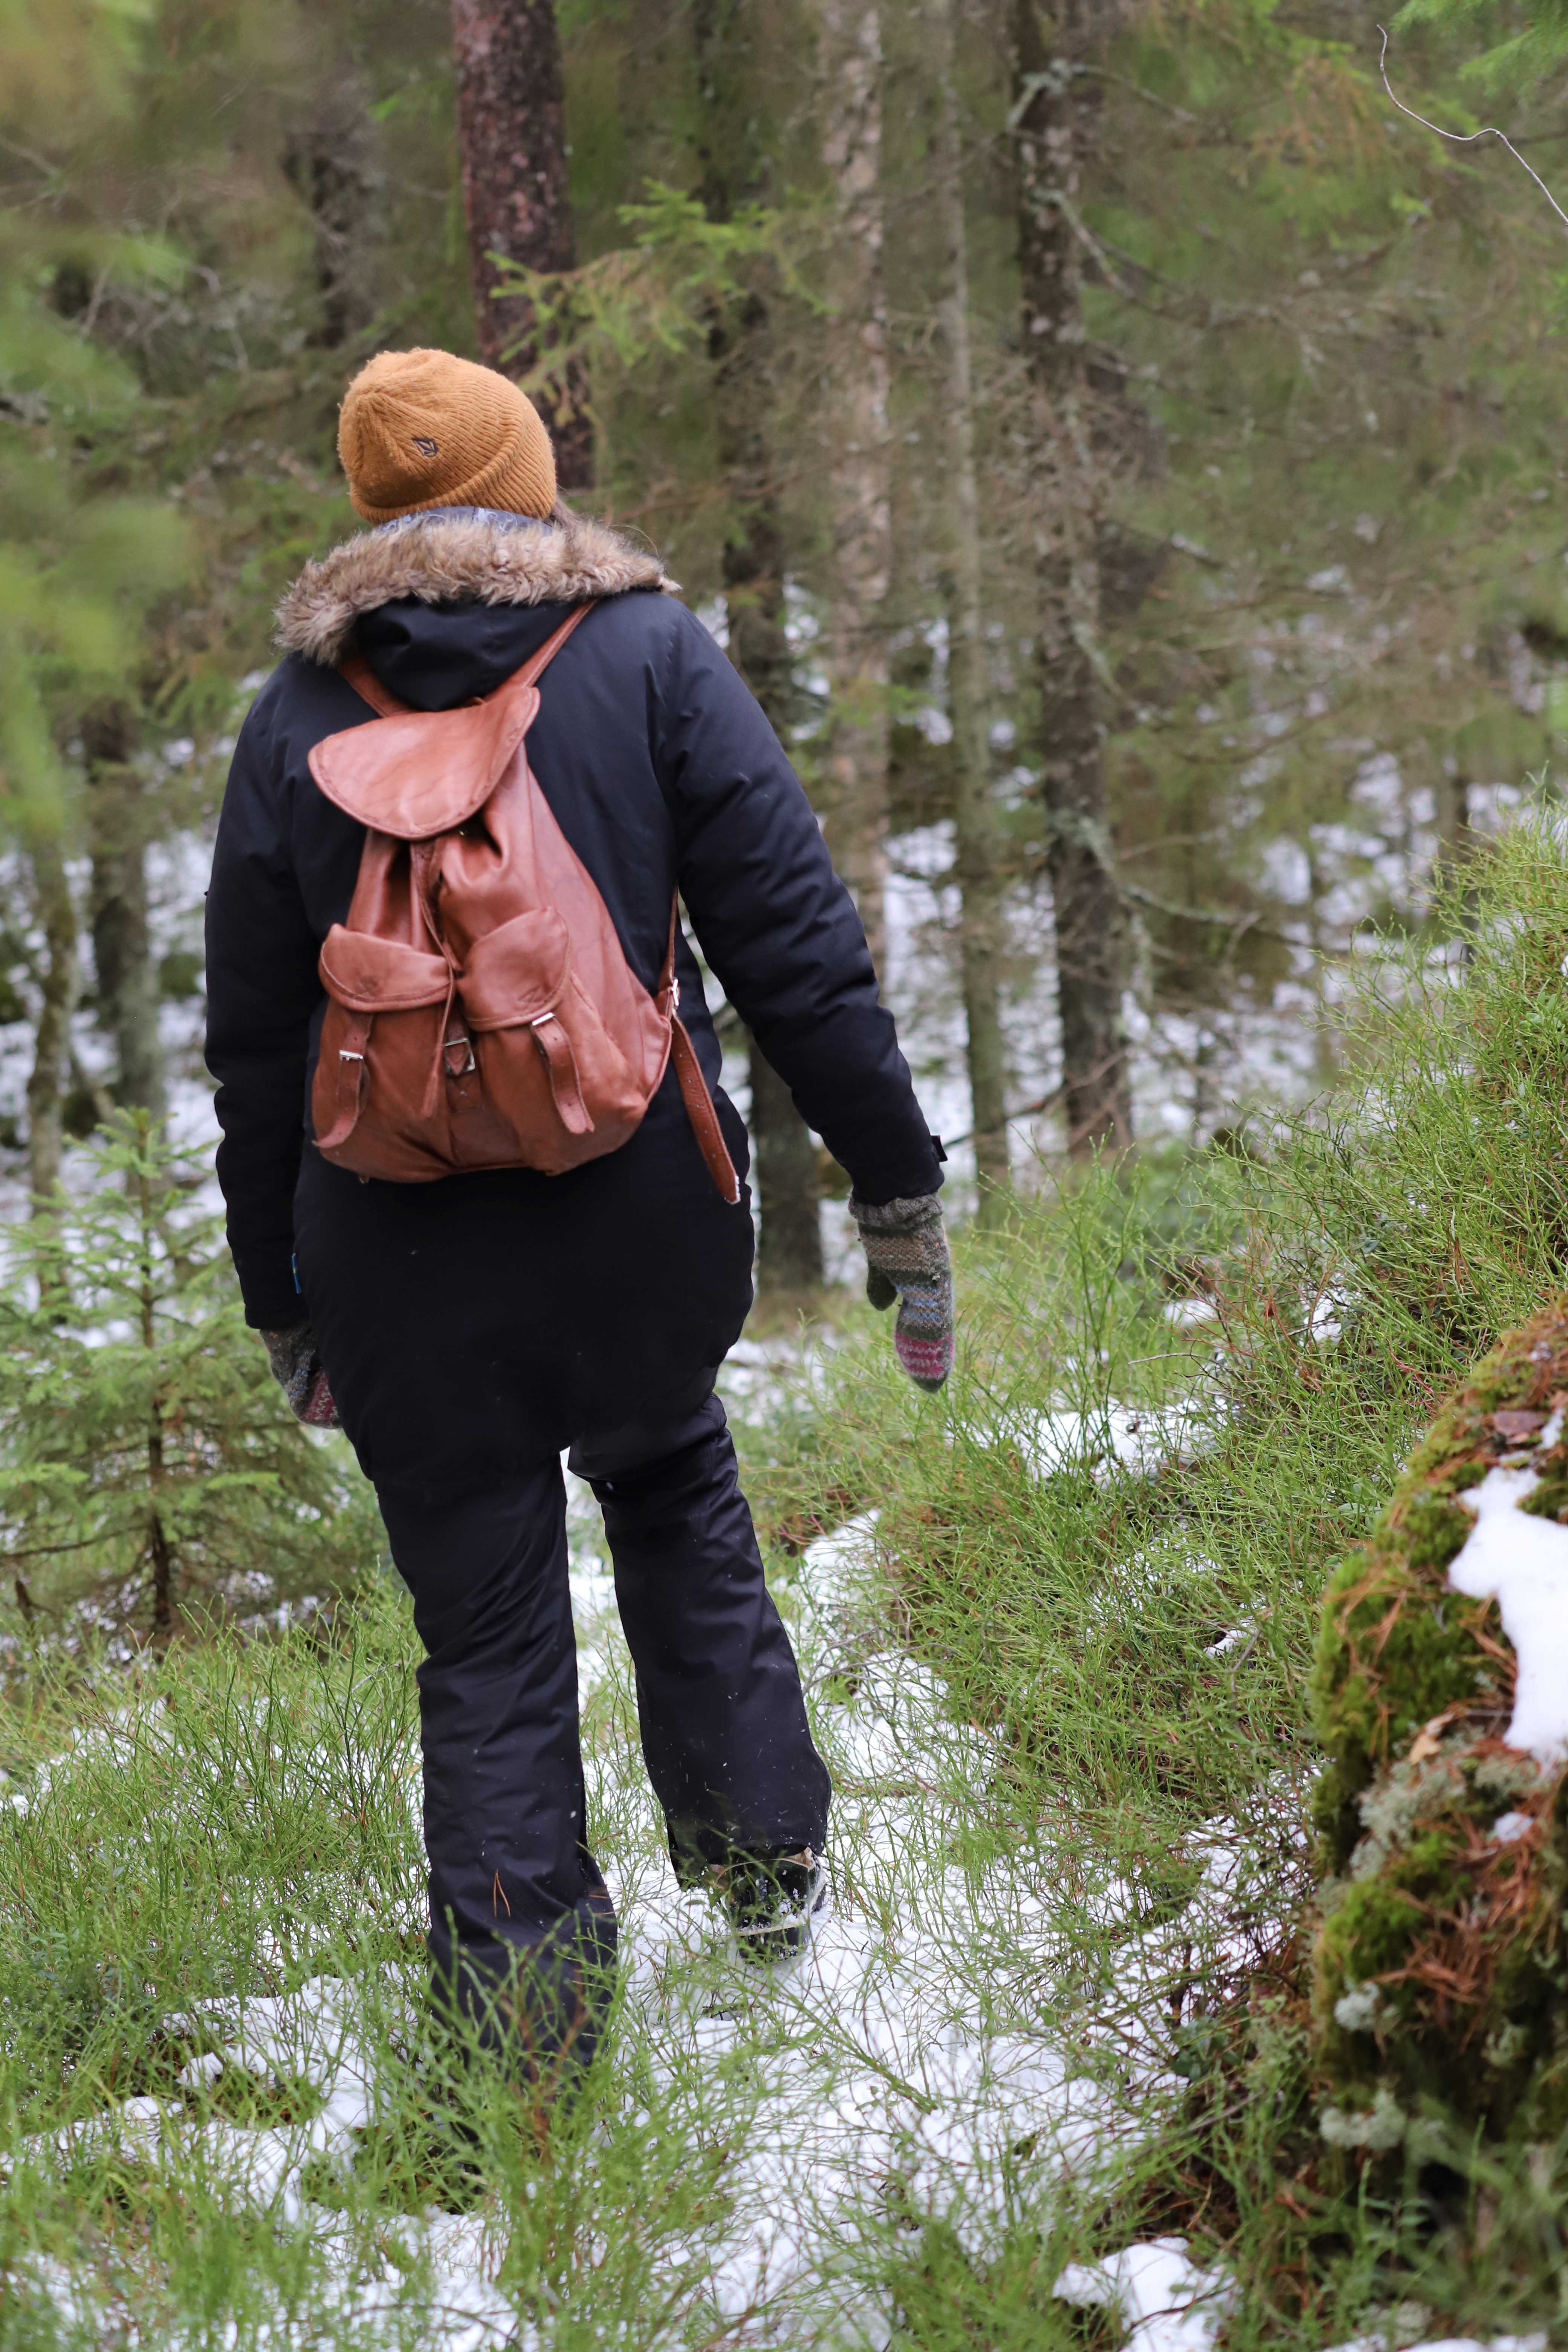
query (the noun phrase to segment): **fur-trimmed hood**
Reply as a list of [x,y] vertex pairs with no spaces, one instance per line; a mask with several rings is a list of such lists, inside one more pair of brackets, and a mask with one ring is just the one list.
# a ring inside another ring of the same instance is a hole
[[414,515],[353,538],[306,567],[278,606],[276,637],[280,646],[326,667],[338,661],[359,615],[409,596],[431,604],[469,600],[496,606],[570,603],[645,590],[678,593],[657,557],[605,525],[582,518],[551,523],[481,509],[445,509]]

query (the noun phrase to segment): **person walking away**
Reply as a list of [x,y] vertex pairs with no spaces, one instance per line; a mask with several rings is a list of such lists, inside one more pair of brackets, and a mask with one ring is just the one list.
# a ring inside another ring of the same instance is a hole
[[900,1302],[897,1347],[912,1378],[939,1388],[952,1360],[952,1303],[938,1163],[850,897],[834,873],[807,799],[753,698],[650,552],[560,504],[549,436],[525,395],[501,375],[439,351],[382,352],[348,386],[338,438],[353,505],[371,528],[306,567],[279,608],[282,659],[247,716],[225,793],[207,905],[208,1065],[217,1084],[218,1170],[245,1307],[300,1420],[345,1430],[374,1489],[426,1654],[418,1672],[434,1996],[546,2089],[591,2056],[616,1947],[616,1913],[587,1842],[561,1453],[601,1505],[636,1686],[642,1748],[679,1879],[714,1890],[743,1954],[798,1948],[820,1896],[831,1785],[810,1738],[795,1659],[771,1599],[714,1378],[751,1307],[745,1127],[718,1085],[721,1056],[676,894],[724,992],[850,1178],[876,1304]]

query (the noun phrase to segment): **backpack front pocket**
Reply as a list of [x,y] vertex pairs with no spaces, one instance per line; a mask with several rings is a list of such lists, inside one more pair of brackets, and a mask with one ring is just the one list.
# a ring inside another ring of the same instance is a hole
[[458,986],[469,1028],[476,1033],[529,1024],[553,1011],[564,988],[571,961],[571,938],[563,919],[551,908],[525,910],[471,943]]
[[327,992],[348,1010],[366,1013],[405,1011],[445,1002],[453,982],[446,959],[395,940],[332,925],[320,954],[319,972]]

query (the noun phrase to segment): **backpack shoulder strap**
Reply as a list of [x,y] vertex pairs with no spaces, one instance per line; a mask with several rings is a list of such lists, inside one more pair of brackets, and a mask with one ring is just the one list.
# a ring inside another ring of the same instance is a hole
[[657,1001],[660,1011],[671,1024],[671,1055],[680,1093],[702,1160],[721,1198],[731,1206],[740,1202],[739,1181],[721,1130],[714,1105],[689,1034],[679,1014],[679,983],[674,975],[674,959],[679,917],[679,892],[672,900],[669,937]]
[[536,652],[508,682],[509,686],[533,686],[550,663],[599,600],[590,599],[572,608],[564,620]]
[[412,708],[383,685],[366,662],[358,655],[344,655],[337,665],[339,673],[350,687],[382,718],[406,714]]

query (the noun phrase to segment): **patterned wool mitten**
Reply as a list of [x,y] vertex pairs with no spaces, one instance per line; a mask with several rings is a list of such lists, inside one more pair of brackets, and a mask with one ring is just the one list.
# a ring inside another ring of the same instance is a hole
[[867,1297],[879,1311],[900,1300],[894,1344],[902,1368],[921,1390],[940,1390],[951,1369],[953,1356],[953,1303],[951,1262],[939,1199],[932,1194],[871,1206],[852,1196],[849,1203],[868,1259]]
[[312,1324],[307,1320],[284,1331],[261,1331],[272,1372],[283,1390],[291,1411],[302,1424],[313,1428],[338,1429],[342,1427],[321,1357]]

